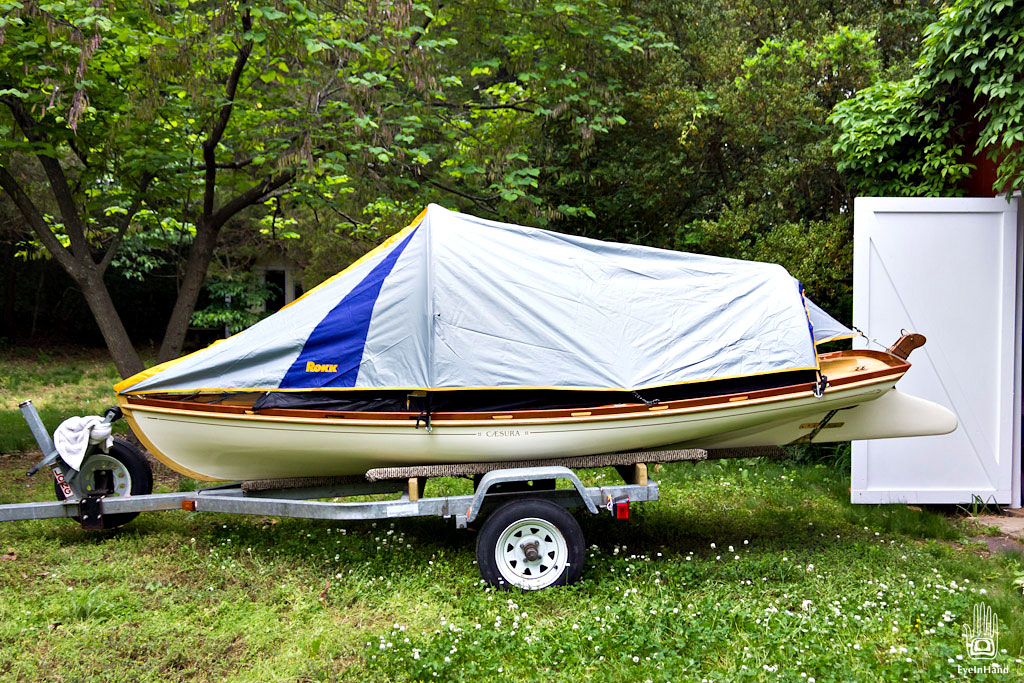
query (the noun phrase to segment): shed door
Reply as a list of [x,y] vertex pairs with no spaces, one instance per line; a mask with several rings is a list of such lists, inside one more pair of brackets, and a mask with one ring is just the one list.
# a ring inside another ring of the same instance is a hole
[[[949,435],[853,442],[851,497],[854,503],[969,503],[975,500],[1020,506],[1021,349],[1021,233],[1017,220],[1018,199],[888,198],[858,198],[855,203],[854,254],[854,325],[886,346],[896,340],[903,328],[925,334],[928,343],[911,355],[912,368],[898,386],[903,392],[934,401],[955,411],[960,426]],[[861,338],[854,342],[860,348],[878,348]]]

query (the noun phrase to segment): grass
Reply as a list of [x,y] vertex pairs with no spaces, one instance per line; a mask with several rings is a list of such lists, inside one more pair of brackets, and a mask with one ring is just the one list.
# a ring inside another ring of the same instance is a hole
[[[39,349],[23,347],[0,347],[0,454],[35,447],[35,442],[18,409],[18,402],[30,398],[51,431],[63,420],[74,415],[98,414],[115,403],[112,387],[120,378],[105,352],[70,349]],[[122,422],[117,431],[126,430]]]
[[[912,681],[963,678],[956,668],[993,663],[968,660],[962,632],[978,602],[991,605],[1000,619],[998,666],[1010,666],[1010,674],[969,674],[971,680],[1018,680],[1024,672],[1024,600],[1015,584],[1024,570],[1019,554],[989,556],[965,539],[974,532],[965,519],[901,506],[850,506],[847,474],[840,468],[820,464],[751,460],[666,465],[651,475],[662,482],[660,502],[635,506],[631,522],[578,514],[589,546],[583,580],[576,586],[533,593],[500,593],[481,586],[474,562],[474,536],[443,519],[342,523],[173,512],[144,515],[121,530],[94,533],[59,519],[0,525],[0,679],[33,681],[338,680],[626,680]],[[35,455],[29,452],[0,456],[0,503],[50,499],[53,487],[45,477],[26,479],[22,473]],[[426,495],[466,490],[462,480],[430,480]],[[54,410],[76,412],[75,390],[53,404]],[[615,480],[613,469],[584,472],[589,483]],[[190,484],[162,475],[162,491]]]

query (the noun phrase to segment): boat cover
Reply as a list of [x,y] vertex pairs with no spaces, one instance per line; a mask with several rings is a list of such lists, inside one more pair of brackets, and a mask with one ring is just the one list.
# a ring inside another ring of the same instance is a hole
[[816,344],[852,338],[858,336],[856,332],[838,322],[822,309],[809,299],[805,298],[808,316],[813,328],[814,339]]
[[780,266],[601,241],[487,220],[429,205],[414,222],[355,263],[273,315],[234,336],[187,356],[146,370],[115,385],[119,393],[174,393],[204,391],[313,391],[320,390],[501,388],[627,390],[818,368],[812,319],[823,328],[843,327],[804,299],[800,285]]

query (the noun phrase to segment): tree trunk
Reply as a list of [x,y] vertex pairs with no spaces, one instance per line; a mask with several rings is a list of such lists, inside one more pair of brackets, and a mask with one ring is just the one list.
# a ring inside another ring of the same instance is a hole
[[16,335],[15,329],[16,277],[15,267],[16,263],[14,242],[7,242],[5,252],[5,276],[3,318],[3,325],[4,333],[0,335],[13,340]]
[[190,320],[212,259],[217,240],[219,229],[210,226],[201,218],[197,228],[195,239],[190,249],[178,295],[168,323],[158,355],[157,362],[161,363],[178,357],[181,353]]
[[76,279],[82,290],[85,299],[99,327],[119,373],[123,377],[128,377],[142,371],[144,366],[131,341],[111,298],[101,275],[91,268],[84,276]]

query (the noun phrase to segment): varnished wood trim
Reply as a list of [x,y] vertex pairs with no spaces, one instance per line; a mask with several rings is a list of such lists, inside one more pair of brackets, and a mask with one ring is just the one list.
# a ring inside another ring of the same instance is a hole
[[[694,409],[712,409],[742,400],[749,402],[795,398],[814,390],[814,383],[810,382],[738,394],[728,394],[664,402],[654,407],[661,411],[688,411]],[[863,384],[870,384],[898,380],[911,365],[887,353],[869,350],[835,352],[819,356],[822,362],[842,358],[870,357],[881,361],[889,367],[880,370],[856,373],[829,381],[826,394]],[[584,418],[572,409],[541,409],[533,410],[494,412],[432,412],[432,423],[455,422],[477,422],[497,419],[520,421],[550,420]],[[417,417],[419,413],[405,412],[371,412],[292,409],[265,409],[257,411],[256,417],[298,418],[308,420],[344,418],[362,423],[370,422],[409,421]],[[193,411],[207,413],[244,416],[251,409],[238,406],[128,396],[123,399],[129,408],[136,406],[168,409],[177,412]],[[588,419],[635,417],[639,414],[649,414],[650,409],[642,402],[594,407],[586,411]]]
[[[502,421],[506,424],[520,425],[561,423],[566,424],[583,424],[593,422],[640,419],[646,418],[661,418],[736,408],[810,398],[813,394],[809,384],[807,390],[771,396],[745,402],[741,406],[721,401],[716,403],[677,408],[652,415],[642,404],[639,408],[631,405],[615,406],[617,412],[608,411],[583,418],[573,418],[561,415],[549,415],[525,417],[517,415],[515,420]],[[295,416],[268,415],[264,413],[250,416],[220,413],[209,413],[193,408],[128,405],[127,409],[178,416],[186,421],[190,414],[203,418],[315,425],[328,426],[332,416],[318,416],[315,411],[291,411]],[[495,423],[485,415],[470,412],[472,419],[447,419],[441,422],[436,416],[432,419],[434,426],[482,426]],[[356,419],[345,419],[345,425],[387,427],[398,421],[391,413],[386,419],[374,419],[363,415]],[[863,388],[894,383],[897,378],[884,378],[862,382]],[[853,385],[830,391],[827,395],[839,395],[861,387]],[[412,427],[413,415],[404,423]],[[559,411],[537,411],[552,413]]]

